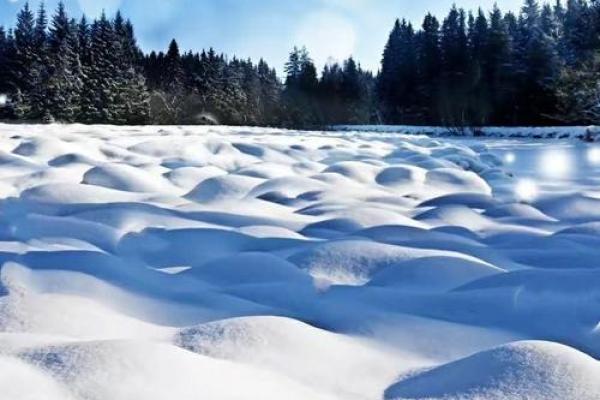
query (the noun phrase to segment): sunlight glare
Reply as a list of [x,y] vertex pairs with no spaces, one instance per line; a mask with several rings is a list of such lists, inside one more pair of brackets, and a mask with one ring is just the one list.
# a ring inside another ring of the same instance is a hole
[[516,156],[514,153],[510,152],[511,153],[507,153],[504,158],[506,164],[514,164],[516,160]]
[[527,179],[523,179],[517,183],[515,189],[515,193],[517,197],[520,201],[530,202],[535,200],[537,197],[539,192],[538,185],[534,181]]
[[543,153],[538,162],[538,169],[541,174],[548,178],[560,179],[568,177],[572,172],[574,165],[574,161],[571,155],[567,151],[559,149],[553,149],[555,150],[550,150]]
[[593,165],[600,165],[600,147],[593,147],[588,150],[587,155],[588,162]]

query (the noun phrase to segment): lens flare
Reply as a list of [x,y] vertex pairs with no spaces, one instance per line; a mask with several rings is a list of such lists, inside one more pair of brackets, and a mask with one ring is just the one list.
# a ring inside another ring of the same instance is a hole
[[524,179],[519,181],[515,187],[515,194],[519,201],[530,202],[535,200],[538,196],[539,192],[538,185],[533,181],[528,179]]
[[587,152],[587,159],[590,164],[595,165],[600,165],[600,147],[592,147],[594,148],[590,148]]
[[572,155],[567,151],[559,149],[555,149],[544,152],[538,161],[538,169],[541,175],[547,178],[559,179],[568,177],[573,172],[574,162]]
[[516,156],[514,153],[510,152],[505,155],[504,160],[506,164],[514,164],[516,160]]

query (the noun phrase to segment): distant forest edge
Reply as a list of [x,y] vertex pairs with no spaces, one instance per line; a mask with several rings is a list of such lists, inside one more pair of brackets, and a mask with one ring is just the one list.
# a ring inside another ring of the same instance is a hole
[[26,3],[18,15],[16,26],[8,30],[0,26],[0,119],[20,121],[69,122],[119,124],[220,124],[307,127],[348,124],[405,124],[459,127],[576,124],[600,124],[600,1],[572,0],[541,5],[535,0],[526,0],[519,14],[504,13],[496,6],[487,14],[481,9],[473,13],[454,6],[441,23],[431,14],[426,15],[421,28],[416,30],[407,20],[397,20],[384,50],[380,72],[376,74],[363,70],[354,59],[327,65],[320,74],[305,48],[296,48],[291,52],[282,81],[266,62],[229,58],[212,50],[181,54],[176,41],[172,41],[167,52],[144,54],[137,44],[132,23],[119,13],[111,19],[104,14],[94,21],[71,19],[62,2],[50,19],[43,4],[35,11]]

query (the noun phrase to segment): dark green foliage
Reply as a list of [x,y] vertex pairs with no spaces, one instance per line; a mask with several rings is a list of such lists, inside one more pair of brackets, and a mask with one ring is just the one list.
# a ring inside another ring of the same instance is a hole
[[[572,88],[577,83],[568,77],[578,76],[577,71],[587,69],[600,46],[600,3],[583,0],[568,0],[565,8],[559,0],[555,4],[542,6],[535,0],[526,0],[518,17],[511,13],[503,14],[496,5],[488,16],[480,9],[475,16],[453,6],[441,27],[433,16],[427,14],[421,30],[413,34],[409,23],[396,21],[384,52],[381,72],[378,77],[377,93],[384,120],[388,123],[412,123],[455,126],[508,125],[530,125],[551,124],[560,121],[560,105],[565,103],[565,96],[576,96],[575,91],[570,92],[561,87],[567,80]],[[580,122],[590,121],[582,115]],[[415,47],[417,63],[415,67],[414,57]]]

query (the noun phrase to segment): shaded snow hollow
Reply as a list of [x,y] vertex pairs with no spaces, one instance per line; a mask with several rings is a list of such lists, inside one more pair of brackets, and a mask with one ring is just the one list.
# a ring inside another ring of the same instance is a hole
[[62,400],[323,399],[457,399],[464,400],[534,399],[590,400],[599,398],[600,314],[600,193],[592,189],[549,192],[543,188],[526,203],[514,192],[520,177],[508,173],[501,159],[483,144],[375,132],[347,133],[302,132],[252,128],[198,127],[0,126],[0,399]]

